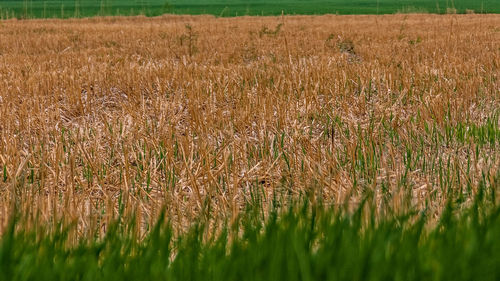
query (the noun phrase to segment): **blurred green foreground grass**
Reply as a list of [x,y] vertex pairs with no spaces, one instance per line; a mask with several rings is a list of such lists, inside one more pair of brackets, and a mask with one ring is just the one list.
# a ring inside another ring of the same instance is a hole
[[483,185],[472,203],[466,208],[450,201],[439,219],[432,219],[423,211],[387,216],[378,220],[373,215],[375,207],[367,200],[361,203],[355,211],[342,211],[343,207],[334,209],[320,205],[292,204],[283,211],[273,211],[267,219],[262,220],[260,211],[249,208],[234,226],[227,224],[220,233],[213,233],[201,223],[197,223],[186,234],[174,235],[167,218],[161,217],[145,239],[141,240],[134,236],[134,222],[119,222],[110,227],[105,238],[93,241],[82,241],[77,245],[69,245],[65,229],[49,235],[45,230],[23,232],[14,218],[0,244],[0,280],[286,280],[500,280],[500,207],[495,204],[496,185],[487,187]]

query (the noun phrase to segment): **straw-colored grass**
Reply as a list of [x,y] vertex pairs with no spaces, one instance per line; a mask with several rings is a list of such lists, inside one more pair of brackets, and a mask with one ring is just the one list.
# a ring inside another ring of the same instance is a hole
[[313,202],[321,200],[330,205],[349,202],[354,206],[367,195],[379,205],[377,216],[412,208],[427,208],[437,216],[451,195],[467,203],[480,185],[498,186],[500,158],[500,76],[500,15],[394,15],[390,16],[248,17],[227,19],[210,17],[108,18],[61,20],[1,21],[0,26],[0,218],[4,228],[14,209],[21,211],[25,225],[54,225],[58,222],[78,224],[73,238],[100,235],[117,215],[136,216],[143,234],[163,207],[176,230],[182,230],[199,216],[214,225],[223,220],[233,221],[247,204],[261,204],[263,216],[274,198],[284,205],[289,198],[307,197]]

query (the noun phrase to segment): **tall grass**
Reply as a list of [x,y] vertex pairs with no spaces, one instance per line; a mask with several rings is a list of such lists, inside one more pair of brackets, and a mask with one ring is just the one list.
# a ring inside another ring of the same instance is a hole
[[382,219],[389,214],[403,214],[410,210],[426,210],[428,220],[437,222],[451,198],[465,207],[471,205],[481,186],[495,186],[489,196],[497,198],[500,155],[498,69],[500,54],[496,42],[499,35],[496,15],[452,15],[446,16],[397,15],[380,17],[297,17],[217,19],[212,17],[104,18],[61,21],[57,20],[2,21],[0,27],[0,215],[0,227],[4,232],[14,211],[21,213],[17,223],[28,231],[43,226],[49,232],[71,224],[67,239],[76,245],[80,239],[104,237],[115,220],[135,218],[133,230],[138,240],[147,236],[163,209],[176,237],[187,231],[194,220],[201,220],[210,231],[219,232],[230,223],[235,223],[247,206],[257,208],[263,221],[269,216],[271,201],[285,207],[298,198],[338,208],[346,203],[351,211],[356,209],[367,196],[374,199],[373,217]]
[[[115,222],[102,240],[87,240],[76,246],[68,247],[68,230],[60,230],[50,235],[39,232],[17,230],[15,221],[10,225],[0,244],[0,278],[12,280],[194,280],[467,280],[497,280],[500,276],[500,247],[497,240],[500,235],[500,209],[484,196],[489,191],[485,186],[476,197],[471,207],[458,211],[453,202],[449,202],[436,225],[428,228],[429,215],[426,211],[412,212],[395,216],[386,216],[378,221],[374,216],[376,206],[366,201],[352,213],[304,204],[295,205],[284,211],[272,210],[268,219],[264,223],[250,207],[240,218],[241,231],[235,231],[231,225],[225,224],[222,232],[210,238],[205,238],[206,223],[196,224],[186,233],[175,239],[172,228],[163,215],[144,240],[140,241],[124,225]],[[133,220],[127,226],[137,223]]]

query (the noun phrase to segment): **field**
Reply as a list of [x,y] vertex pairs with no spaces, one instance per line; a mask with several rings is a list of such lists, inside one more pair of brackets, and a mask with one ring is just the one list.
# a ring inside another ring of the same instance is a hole
[[140,278],[178,280],[388,280],[499,280],[500,208],[498,204],[500,181],[500,15],[407,15],[376,16],[297,16],[220,18],[204,16],[123,17],[58,20],[5,20],[0,23],[0,228],[3,234],[0,244],[0,278],[14,280],[136,280]]
[[41,0],[9,0],[0,2],[0,17],[4,18],[76,18],[100,15],[137,15],[156,16],[164,14],[206,14],[224,17],[230,17],[248,15],[279,15],[283,13],[288,15],[335,14],[383,14],[406,13],[436,13],[440,14],[449,13],[500,13],[500,3],[496,0],[274,0],[270,1],[262,0],[247,1],[243,0],[113,0],[51,0],[47,1]]

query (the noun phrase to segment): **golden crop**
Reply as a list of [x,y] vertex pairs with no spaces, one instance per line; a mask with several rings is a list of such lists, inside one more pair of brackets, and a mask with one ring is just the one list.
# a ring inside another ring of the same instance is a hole
[[481,184],[498,190],[500,158],[499,128],[500,100],[500,15],[392,15],[387,16],[318,16],[217,18],[205,16],[167,16],[155,18],[99,18],[75,20],[8,20],[0,22],[0,218],[3,229],[16,209],[27,225],[58,226],[57,222],[77,224],[74,238],[103,234],[108,224],[120,214],[124,217],[136,216],[139,230],[144,233],[163,208],[176,229],[182,230],[197,217],[212,225],[224,220],[234,221],[247,206],[259,207],[264,215],[271,204],[286,205],[288,201],[303,198],[329,205],[348,203],[354,206],[364,197],[376,203],[378,214],[397,213],[410,207],[427,208],[437,215],[450,195],[469,202]]

